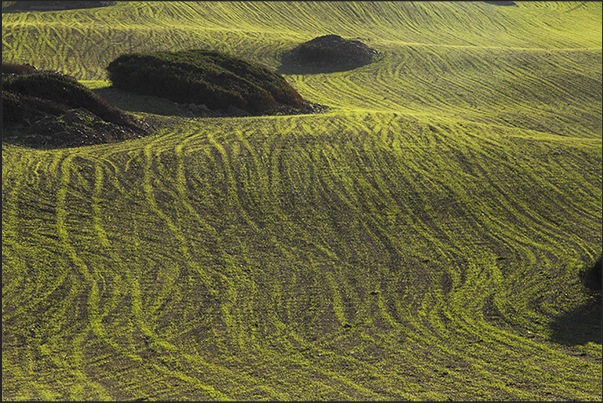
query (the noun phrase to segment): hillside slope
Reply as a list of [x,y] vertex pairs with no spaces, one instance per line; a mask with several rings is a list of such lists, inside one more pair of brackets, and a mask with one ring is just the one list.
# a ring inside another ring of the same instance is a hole
[[317,36],[331,34],[359,40],[382,53],[379,62],[337,73],[285,76],[304,99],[330,106],[330,112],[318,115],[194,119],[149,113],[152,99],[115,93],[115,106],[159,123],[157,135],[120,143],[59,150],[36,150],[3,144],[2,199],[3,307],[3,400],[259,400],[573,400],[601,400],[601,312],[582,284],[579,274],[600,256],[602,243],[601,2],[521,2],[514,8],[475,2],[119,2],[113,6],[91,9],[3,14],[3,60],[67,72],[96,90],[109,90],[104,67],[120,53],[205,47],[231,53],[277,69],[282,53]]

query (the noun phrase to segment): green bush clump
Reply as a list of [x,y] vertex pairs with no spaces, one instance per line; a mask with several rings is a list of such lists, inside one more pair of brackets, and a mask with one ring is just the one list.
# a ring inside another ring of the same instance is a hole
[[57,116],[69,109],[84,108],[105,121],[132,128],[136,126],[126,114],[112,107],[97,95],[74,78],[57,72],[43,71],[3,76],[2,86],[3,94],[3,123],[28,123],[23,121],[29,119],[49,114]]
[[163,97],[179,103],[205,104],[209,109],[226,109],[233,106],[254,114],[261,114],[278,108],[284,105],[302,109],[305,105],[303,99],[286,81],[283,77],[258,64],[233,57],[216,51],[206,50],[189,50],[177,52],[169,52],[139,53],[122,55],[108,65],[107,70],[114,87],[146,95],[153,95]]
[[20,94],[27,96],[40,98],[46,100],[72,108],[83,107],[105,120],[115,117],[115,113],[114,109],[90,90],[81,84],[74,78],[59,73],[47,72],[32,72],[34,73],[3,77],[3,91],[7,91]]
[[2,114],[3,124],[24,123],[32,121],[47,114],[53,115],[57,116],[66,112],[68,108],[63,105],[58,104],[55,102],[35,97],[3,90],[2,93]]
[[324,35],[303,43],[292,49],[286,52],[282,56],[282,65],[278,70],[290,73],[306,73],[311,71],[318,72],[342,71],[356,68],[376,61],[379,52],[356,40],[348,40],[336,35]]

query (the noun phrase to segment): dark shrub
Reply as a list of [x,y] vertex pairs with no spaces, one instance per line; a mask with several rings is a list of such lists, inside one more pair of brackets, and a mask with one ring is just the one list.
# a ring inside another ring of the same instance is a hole
[[513,1],[485,1],[485,3],[500,6],[516,6],[516,3]]
[[25,64],[21,64],[6,62],[2,61],[2,71],[3,75],[8,74],[25,74],[35,72],[36,70],[35,68],[29,65]]
[[142,94],[160,96],[179,103],[205,104],[209,109],[224,109],[233,106],[255,114],[260,114],[284,105],[300,108],[304,108],[304,102],[300,95],[289,85],[283,77],[258,64],[235,58],[219,52],[207,50],[189,50],[178,52],[160,52],[141,54],[125,54],[110,62],[107,70],[114,87]]
[[105,119],[111,115],[113,111],[109,105],[90,90],[71,77],[59,73],[41,72],[8,77],[3,79],[3,90],[43,99],[47,100],[73,108],[83,107],[102,118]]
[[[113,108],[89,89],[84,86],[72,77],[57,72],[36,70],[32,72],[24,69],[24,74],[4,76],[2,81],[3,121],[4,125],[21,124],[29,128],[36,126],[38,131],[43,129],[37,124],[52,116],[57,117],[63,116],[69,109],[84,109],[106,122],[112,123],[139,133],[143,132],[139,121],[117,109]],[[57,139],[58,143],[65,139]]]
[[318,71],[341,71],[356,68],[371,63],[376,60],[376,56],[379,52],[356,40],[348,40],[336,35],[325,35],[301,44],[289,51],[283,54],[282,59],[283,64],[279,70],[291,73],[302,73],[308,69]]
[[2,98],[3,124],[24,123],[49,114],[57,116],[67,111],[67,107],[48,100],[2,90]]

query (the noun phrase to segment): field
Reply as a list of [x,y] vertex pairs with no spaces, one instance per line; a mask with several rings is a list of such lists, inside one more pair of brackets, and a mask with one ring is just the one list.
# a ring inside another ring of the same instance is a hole
[[[113,6],[75,10],[2,13],[2,60],[70,73],[113,105],[157,124],[157,134],[120,143],[56,150],[33,149],[2,143],[2,399],[9,400],[602,400],[601,304],[586,290],[580,277],[602,252],[602,2],[521,2],[511,7],[468,2],[120,2]],[[134,96],[111,88],[104,68],[118,55],[129,52],[202,48],[227,52],[278,70],[281,53],[326,33],[359,40],[382,53],[379,61],[350,71],[284,76],[305,99],[331,107],[323,114],[232,118],[187,118],[171,103],[149,96]]]

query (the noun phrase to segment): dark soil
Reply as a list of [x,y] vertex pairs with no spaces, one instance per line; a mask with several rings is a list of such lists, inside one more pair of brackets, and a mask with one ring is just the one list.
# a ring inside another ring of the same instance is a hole
[[15,1],[14,3],[2,8],[3,13],[30,11],[51,11],[73,9],[90,8],[110,6],[117,3],[114,1]]
[[277,72],[284,74],[299,74],[316,73],[349,70],[369,64],[377,60],[379,52],[356,40],[348,40],[336,35],[325,35],[301,44],[293,49],[283,54],[281,59],[282,63]]

